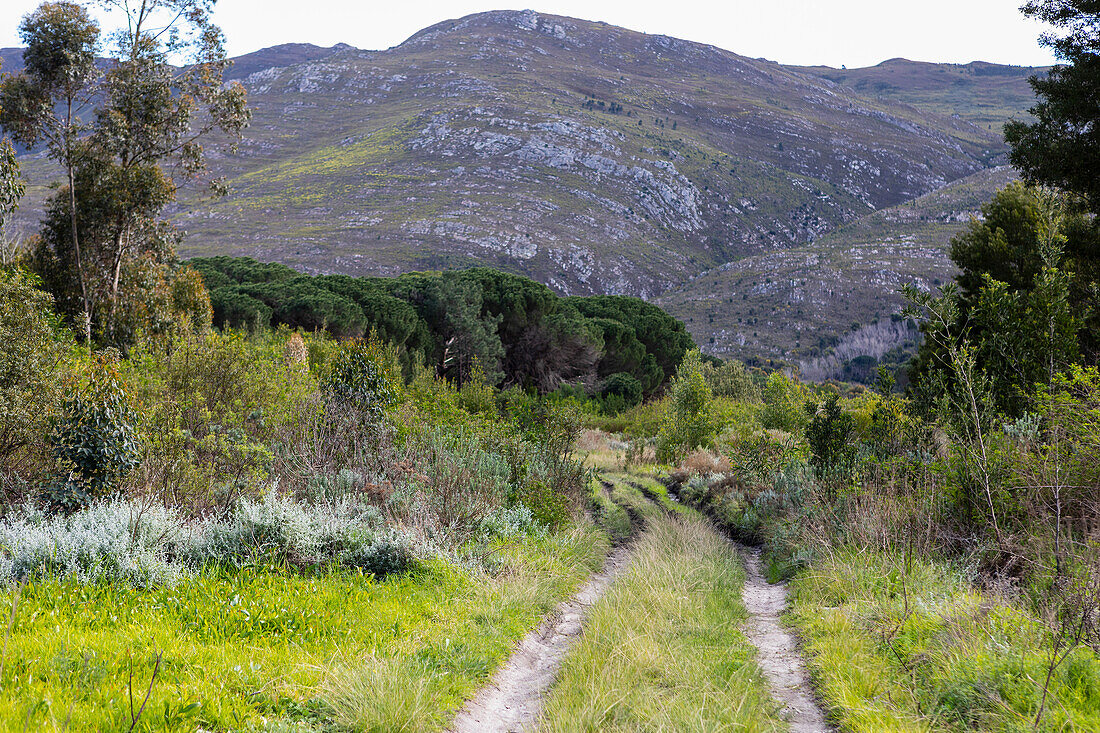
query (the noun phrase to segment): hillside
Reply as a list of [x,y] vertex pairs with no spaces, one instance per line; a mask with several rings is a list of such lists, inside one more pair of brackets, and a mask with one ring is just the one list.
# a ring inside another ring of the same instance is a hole
[[879,100],[912,105],[947,116],[957,115],[979,127],[999,134],[1005,122],[1011,118],[1024,116],[1034,102],[1034,94],[1028,82],[1029,76],[1045,74],[1047,68],[1012,66],[977,62],[958,64],[916,62],[905,59],[891,59],[872,67],[852,69],[837,69],[829,67],[802,67],[802,71],[822,78]]
[[536,278],[568,293],[613,292],[652,296],[705,269],[742,256],[789,247],[875,208],[896,204],[980,169],[1001,149],[998,139],[969,124],[839,93],[832,85],[767,62],[749,60],[719,49],[592,23],[531,13],[484,13],[433,26],[387,52],[340,50],[319,61],[262,71],[246,77],[257,115],[243,156],[223,161],[236,192],[230,200],[181,219],[192,233],[184,252],[248,254],[311,270],[388,274],[411,269],[493,265]]
[[863,97],[828,81],[766,61],[752,60],[716,48],[580,20],[511,11],[479,14],[429,27],[393,49],[371,52],[344,47],[304,62],[322,49],[296,46],[272,49],[242,58],[241,69],[273,65],[245,76],[256,116],[239,155],[214,159],[217,172],[229,176],[235,193],[215,206],[180,207],[177,217],[189,232],[182,254],[246,254],[317,272],[390,274],[415,269],[489,264],[538,279],[565,293],[612,292],[654,296],[698,273],[744,256],[791,248],[870,211],[910,199],[984,168],[1004,150],[998,137],[967,122]]
[[816,369],[816,358],[828,355],[836,346],[847,359],[866,353],[876,357],[905,339],[905,329],[890,327],[890,316],[903,305],[898,289],[911,281],[928,289],[949,281],[956,272],[946,253],[951,238],[980,212],[980,205],[1016,177],[1011,167],[1000,167],[976,173],[947,187],[901,205],[885,209],[839,228],[803,247],[752,256],[718,267],[659,297],[657,303],[685,322],[696,341],[711,353],[742,358],[776,358]]

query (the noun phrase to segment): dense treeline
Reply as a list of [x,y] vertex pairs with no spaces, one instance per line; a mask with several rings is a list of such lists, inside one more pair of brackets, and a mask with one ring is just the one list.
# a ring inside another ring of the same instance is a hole
[[341,339],[371,334],[397,347],[406,371],[418,363],[435,367],[442,374],[462,384],[477,367],[491,385],[516,385],[546,393],[568,386],[613,399],[616,405],[629,407],[657,391],[668,381],[693,342],[682,324],[657,307],[638,299],[620,296],[559,297],[546,286],[523,277],[485,268],[439,273],[412,273],[396,277],[307,276],[283,265],[223,256],[190,260],[189,265],[201,274],[210,292],[214,325],[256,329],[282,325],[307,331],[324,330]]

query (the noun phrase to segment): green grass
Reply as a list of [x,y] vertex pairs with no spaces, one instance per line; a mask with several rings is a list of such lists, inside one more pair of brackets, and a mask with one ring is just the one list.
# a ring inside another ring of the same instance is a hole
[[[271,720],[300,721],[310,727],[364,730],[438,730],[510,652],[515,641],[534,626],[553,605],[573,592],[590,572],[601,565],[609,546],[605,532],[585,523],[573,531],[494,547],[493,559],[501,571],[490,576],[437,561],[420,571],[381,582],[348,572],[311,577],[269,568],[205,574],[150,591],[64,582],[31,583],[21,591],[0,680],[0,730],[63,730],[71,710],[70,732],[128,730],[131,688],[136,712],[150,684],[158,654],[162,655],[147,707],[135,730],[247,730]],[[16,591],[8,590],[0,599],[10,609]]]
[[611,492],[600,479],[592,479],[590,483],[591,503],[595,517],[599,523],[607,528],[612,540],[619,542],[625,541],[631,535],[632,525],[630,516],[625,509],[612,499]]
[[[674,501],[669,494],[666,486],[651,475],[657,470],[655,466],[634,467],[630,474],[607,474],[606,478],[614,483],[623,499],[638,507],[648,517],[652,518],[656,509],[674,513],[694,513],[692,510]],[[639,497],[649,500],[642,505],[638,502]]]
[[581,642],[572,651],[547,699],[542,722],[543,731],[767,731],[784,729],[754,661],[754,649],[739,630],[746,613],[739,597],[745,573],[731,547],[699,517],[672,516],[660,510],[649,518],[647,528],[637,541],[630,566],[592,610]]
[[[992,731],[1031,730],[1040,702],[1050,640],[1035,618],[1004,601],[977,592],[959,571],[938,562],[915,560],[906,574],[903,561],[895,556],[849,552],[827,556],[791,583],[793,605],[790,617],[801,631],[808,661],[826,705],[845,731],[987,730]],[[1055,671],[1041,730],[1100,731],[1100,661],[1092,651],[1079,650]]]

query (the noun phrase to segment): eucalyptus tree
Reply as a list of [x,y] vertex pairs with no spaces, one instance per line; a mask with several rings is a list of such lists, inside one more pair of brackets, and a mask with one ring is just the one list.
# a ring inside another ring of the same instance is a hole
[[250,118],[245,91],[239,83],[225,85],[223,76],[230,63],[226,56],[223,33],[212,21],[213,0],[99,0],[99,5],[119,22],[109,38],[118,61],[104,74],[102,96],[90,142],[98,171],[89,184],[106,189],[104,197],[111,205],[100,208],[95,225],[102,255],[101,263],[108,324],[115,316],[123,267],[128,261],[143,255],[160,259],[171,255],[177,234],[159,217],[165,206],[176,200],[179,185],[204,178],[211,195],[225,194],[224,179],[209,179],[202,140],[217,132],[235,142]]
[[[33,145],[45,138],[68,170],[68,188],[48,200],[34,264],[62,310],[73,317],[76,292],[82,300],[89,341],[93,322],[99,339],[109,342],[125,340],[133,329],[116,329],[117,323],[128,320],[125,303],[150,300],[121,292],[124,288],[166,288],[163,278],[150,279],[141,275],[171,264],[181,234],[162,214],[176,200],[181,186],[202,182],[213,196],[225,193],[224,180],[209,178],[203,141],[214,135],[233,146],[250,118],[243,86],[224,82],[224,73],[228,66],[222,31],[212,21],[213,0],[95,0],[107,30],[101,35],[107,59],[95,62],[101,34],[85,7],[71,2],[46,2],[23,21],[24,39],[28,44],[25,72],[4,82],[5,124],[22,143]],[[91,116],[74,122],[67,116],[69,105],[56,103],[78,98],[91,103]],[[64,123],[55,126],[49,112],[55,108],[63,110]],[[60,48],[51,56],[46,50]]]
[[68,230],[85,318],[85,336],[90,334],[91,300],[79,233],[76,183],[76,169],[83,151],[82,138],[89,128],[82,115],[92,104],[99,75],[96,58],[100,35],[99,26],[84,7],[76,3],[62,0],[44,3],[23,18],[18,30],[26,49],[23,54],[24,68],[20,73],[6,76],[0,86],[0,123],[15,141],[31,149],[44,144],[50,156],[64,167],[68,178],[67,199]]
[[[10,141],[5,138],[0,138],[0,266],[7,264],[5,254],[4,241],[6,229],[10,216],[17,208],[20,200],[25,192],[25,185],[22,179],[15,151]],[[2,107],[0,107],[0,117],[2,117]]]
[[25,191],[25,186],[20,171],[14,148],[9,140],[0,138],[0,266],[8,265],[8,225],[11,214],[15,212]]

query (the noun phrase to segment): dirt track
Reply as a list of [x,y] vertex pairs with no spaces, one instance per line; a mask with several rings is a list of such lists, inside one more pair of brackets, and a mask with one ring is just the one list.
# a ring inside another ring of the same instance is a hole
[[458,715],[450,730],[454,733],[508,733],[533,730],[539,718],[543,696],[553,682],[567,653],[580,636],[584,619],[588,611],[629,563],[629,547],[623,546],[614,551],[602,567],[574,597],[560,604],[537,629],[526,636],[506,663]]
[[787,587],[783,584],[769,584],[761,574],[760,551],[738,546],[748,574],[742,592],[743,602],[750,614],[745,626],[745,634],[758,650],[757,660],[768,682],[772,697],[783,706],[784,717],[790,722],[790,733],[820,733],[831,730],[825,720],[823,712],[816,702],[794,636],[781,625],[779,616],[787,607]]

